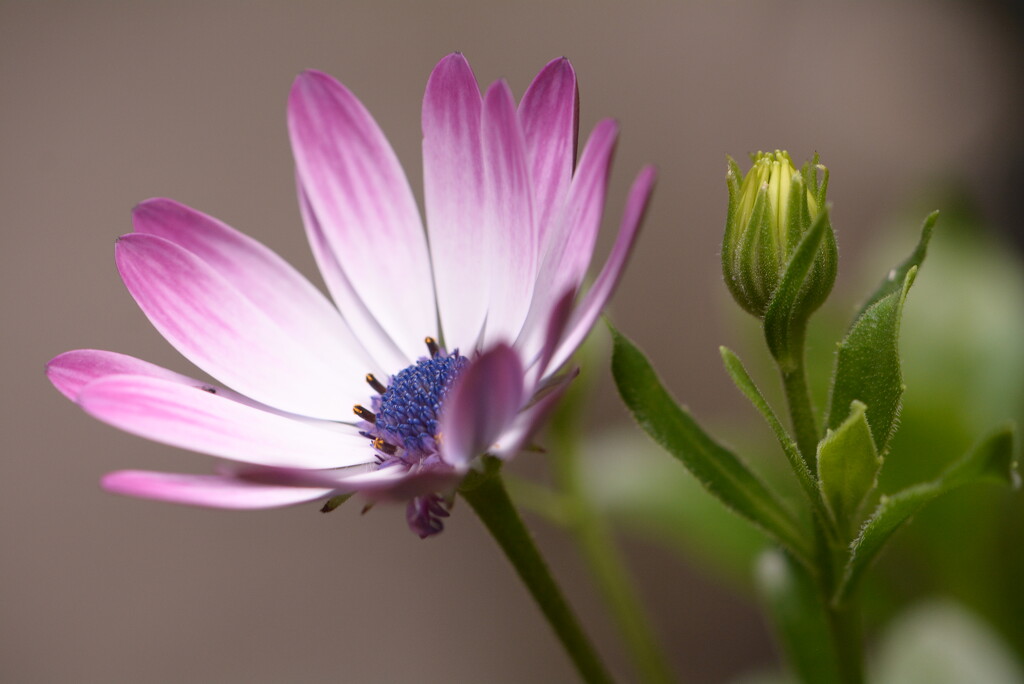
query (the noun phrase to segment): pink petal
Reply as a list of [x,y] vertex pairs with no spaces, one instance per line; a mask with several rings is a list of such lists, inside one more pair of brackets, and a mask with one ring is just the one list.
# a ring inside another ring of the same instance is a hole
[[524,372],[520,359],[511,347],[501,344],[481,354],[461,375],[447,397],[441,420],[441,434],[442,456],[447,463],[461,468],[489,449],[493,443],[509,426],[522,405]]
[[344,86],[326,74],[307,70],[296,79],[289,99],[288,120],[297,172],[311,208],[337,260],[355,291],[402,351],[412,359],[422,354],[422,338],[437,334],[436,313],[426,238],[411,189],[393,150],[368,111]]
[[542,285],[535,290],[532,305],[518,347],[533,351],[540,345],[547,326],[551,308],[557,296],[569,289],[580,289],[590,262],[601,223],[612,157],[619,129],[613,120],[604,120],[597,125],[586,146],[569,191],[569,197],[560,214],[558,222],[547,233],[537,280]]
[[481,138],[482,99],[474,76],[466,59],[458,52],[443,58],[432,72],[426,87],[422,116],[425,205],[438,304],[445,344],[449,350],[458,348],[469,354],[475,347],[487,314],[489,290],[481,284],[489,282],[496,265],[485,260],[485,237],[481,229],[483,218],[484,177]]
[[138,375],[113,375],[91,382],[81,392],[77,400],[85,411],[96,418],[133,434],[174,446],[247,463],[269,466],[299,468],[336,468],[372,462],[375,457],[365,438],[358,435],[355,428],[326,422],[297,419],[260,410],[196,387],[191,387],[172,380]]
[[618,134],[618,124],[613,120],[607,119],[598,123],[588,141],[573,179],[565,209],[545,248],[545,262],[541,276],[543,282],[550,282],[557,293],[569,287],[579,288],[588,269],[601,223],[612,160]]
[[355,290],[337,260],[320,223],[309,205],[308,197],[300,182],[296,182],[300,211],[305,226],[307,237],[324,280],[345,321],[362,344],[363,348],[368,349],[381,369],[400,369],[411,364],[413,359],[405,355],[398,347],[371,312]]
[[233,477],[256,483],[298,487],[324,487],[340,493],[361,493],[374,500],[404,501],[416,496],[430,493],[441,492],[454,488],[465,475],[467,467],[455,468],[445,464],[435,464],[410,468],[399,465],[378,468],[376,462],[362,466],[317,470],[255,466],[233,467],[230,473]]
[[337,491],[358,492],[374,500],[404,502],[413,497],[453,489],[465,475],[465,468],[427,468],[416,470],[406,470],[401,467],[387,467],[375,471],[340,477],[338,478]]
[[489,264],[488,275],[490,294],[483,347],[502,341],[514,341],[522,329],[535,286],[539,250],[537,230],[532,207],[532,193],[525,144],[515,109],[515,100],[506,82],[500,80],[489,88],[484,99],[482,131],[483,140],[485,208],[481,228],[486,248],[482,258]]
[[564,364],[584,340],[614,291],[630,254],[652,192],[656,176],[655,167],[648,166],[640,171],[630,190],[619,233],[607,261],[570,322],[566,334],[549,364],[550,369],[556,370]]
[[578,89],[575,73],[568,59],[563,57],[553,60],[543,68],[528,88],[518,108],[518,113],[530,162],[536,220],[541,240],[560,211],[571,181],[576,153],[578,126]]
[[361,493],[374,500],[404,501],[419,495],[447,490],[457,485],[465,473],[465,469],[456,469],[446,465],[408,468],[398,465],[379,468],[373,463],[363,467],[316,470],[306,470],[290,468],[270,468],[259,466],[238,467],[224,473],[245,481],[270,485],[300,487],[324,487],[339,493]]
[[202,382],[174,372],[151,363],[123,354],[99,350],[84,349],[66,352],[55,357],[46,365],[47,376],[57,389],[73,401],[77,401],[79,394],[84,387],[93,381],[109,375],[132,375],[156,377],[201,388]]
[[264,509],[297,504],[327,497],[333,490],[327,489],[269,485],[253,483],[219,475],[192,475],[143,471],[117,471],[105,475],[101,483],[107,491],[130,496],[190,505],[230,509]]
[[565,393],[571,382],[578,374],[579,370],[575,370],[553,379],[550,385],[542,389],[539,394],[528,407],[522,410],[516,417],[512,425],[499,439],[492,453],[505,460],[512,458],[523,448],[542,426]]
[[325,488],[336,490],[346,476],[377,471],[377,462],[373,462],[345,468],[327,469],[308,469],[285,467],[287,468],[236,463],[219,463],[216,471],[221,475],[249,482],[279,486]]
[[193,363],[234,389],[261,402],[289,412],[325,419],[348,419],[352,404],[366,401],[370,393],[362,382],[366,361],[354,350],[333,348],[329,340],[312,331],[283,327],[274,317],[274,311],[263,309],[263,302],[253,301],[197,256],[162,238],[138,233],[120,237],[114,254],[122,277],[132,295],[160,333]]
[[355,339],[332,304],[305,278],[269,248],[212,217],[169,199],[157,199],[144,201],[133,209],[133,224],[136,232],[165,238],[197,256],[249,298],[270,314],[274,321],[286,329],[301,330],[313,340],[321,341],[328,353],[344,348],[354,358],[362,357],[364,366],[370,368],[370,358]]
[[223,398],[266,412],[274,413],[294,419],[299,418],[293,414],[284,412],[253,400],[229,389],[178,373],[128,355],[100,350],[74,350],[58,355],[47,364],[46,372],[50,380],[66,396],[76,402],[83,389],[94,381],[114,375],[151,377],[165,380],[195,389],[202,389]]
[[549,316],[541,349],[531,370],[532,386],[539,385],[544,376],[549,364],[563,337],[572,314],[576,295],[575,290],[568,290],[558,299]]

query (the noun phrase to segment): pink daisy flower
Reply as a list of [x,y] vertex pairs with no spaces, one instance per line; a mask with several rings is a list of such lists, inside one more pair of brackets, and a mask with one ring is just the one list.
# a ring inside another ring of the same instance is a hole
[[617,127],[611,119],[599,122],[577,162],[577,84],[568,60],[555,59],[538,74],[518,105],[504,80],[481,93],[467,60],[457,52],[442,59],[429,77],[422,111],[426,230],[399,161],[369,112],[344,86],[326,74],[309,70],[296,79],[289,98],[288,121],[296,165],[299,201],[306,232],[333,303],[273,251],[216,219],[168,199],[148,199],[133,210],[133,232],[118,238],[114,256],[124,283],[152,324],[185,357],[221,385],[189,377],[129,356],[101,350],[72,350],[51,360],[46,371],[54,385],[91,415],[127,432],[222,459],[215,474],[198,475],[130,470],[110,473],[101,480],[108,491],[177,503],[236,509],[268,508],[361,493],[371,500],[406,500],[409,525],[422,538],[441,531],[451,494],[482,454],[509,459],[525,444],[573,376],[560,370],[587,335],[616,286],[634,241],[654,182],[654,169],[644,168],[630,191],[618,238],[602,270],[586,292],[580,292],[599,230]]

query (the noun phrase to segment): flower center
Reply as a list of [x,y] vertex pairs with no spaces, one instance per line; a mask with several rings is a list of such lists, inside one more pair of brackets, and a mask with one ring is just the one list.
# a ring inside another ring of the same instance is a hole
[[[361,434],[371,440],[372,447],[377,450],[378,467],[401,465],[407,468],[430,466],[442,463],[438,447],[440,425],[439,419],[444,400],[459,375],[470,363],[454,349],[450,354],[441,348],[432,337],[424,339],[430,355],[398,372],[386,386],[370,373],[365,379],[377,394],[372,398],[372,410],[356,404],[353,411],[367,424]],[[449,515],[450,502],[438,493],[417,496],[408,502],[406,514],[408,525],[421,539],[437,534],[444,529],[443,519]]]
[[459,354],[458,350],[449,353],[439,347],[432,337],[425,340],[431,357],[421,359],[397,373],[386,387],[372,375],[367,375],[367,381],[378,394],[372,398],[372,411],[357,404],[353,412],[369,424],[362,434],[372,440],[381,466],[401,463],[408,466],[433,464],[440,461],[438,446],[440,412],[447,394],[460,374],[469,365],[469,360]]

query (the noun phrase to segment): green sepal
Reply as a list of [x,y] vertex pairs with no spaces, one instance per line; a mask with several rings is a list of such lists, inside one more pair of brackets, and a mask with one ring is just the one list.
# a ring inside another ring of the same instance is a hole
[[786,208],[786,216],[779,218],[785,223],[784,240],[780,241],[779,250],[786,255],[791,254],[798,245],[804,226],[809,226],[811,221],[807,198],[808,190],[805,184],[805,177],[800,173],[796,173],[790,181]]
[[[782,277],[769,302],[764,315],[764,332],[769,349],[783,371],[792,371],[800,362],[800,352],[809,316],[831,290],[832,281],[828,281],[824,296],[817,292],[808,300],[808,276],[819,255],[819,246],[827,233],[831,234],[827,207],[822,207],[814,222],[804,235],[786,266]],[[808,305],[821,298],[814,306]],[[833,263],[832,280],[835,274]]]
[[728,273],[730,256],[734,253],[735,247],[741,233],[737,218],[740,196],[740,186],[743,176],[741,169],[731,156],[727,156],[727,185],[729,197],[722,253],[723,269]]
[[[821,306],[830,294],[835,281],[838,269],[838,249],[834,232],[829,219],[829,223],[818,252],[816,262],[807,279],[805,290],[806,296],[804,304],[811,312]],[[829,169],[820,163],[819,155],[815,153],[811,161],[806,163],[801,167],[800,174],[809,194],[813,195],[817,213],[828,211],[827,192],[829,180]],[[804,220],[804,225],[811,225],[811,215],[807,199],[805,196],[800,206],[806,207],[807,214]],[[819,180],[819,170],[823,177]]]
[[737,247],[734,267],[736,271],[733,293],[737,300],[747,311],[759,317],[763,314],[778,278],[778,268],[779,260],[771,232],[771,217],[767,186],[758,189],[748,222],[741,233]]
[[836,430],[845,418],[852,403],[858,400],[867,406],[866,417],[878,453],[884,456],[890,439],[895,429],[904,388],[898,346],[899,328],[904,302],[916,276],[917,268],[916,264],[908,269],[900,290],[889,293],[866,309],[853,325],[845,338],[839,345],[825,426]]
[[1007,425],[993,432],[963,457],[952,464],[934,480],[909,487],[891,496],[883,496],[875,510],[862,528],[858,537],[851,545],[851,553],[833,602],[840,605],[853,592],[862,576],[889,537],[914,514],[934,499],[964,485],[980,481],[995,481],[1015,487],[1020,487],[1020,479],[1014,454],[1015,429],[1013,425]]
[[661,383],[647,359],[628,339],[612,327],[613,343],[612,372],[622,399],[638,423],[651,437],[684,465],[706,489],[728,507],[761,528],[788,548],[805,563],[809,563],[812,554],[810,533],[804,530],[795,518],[737,456],[714,441],[696,422],[688,412],[677,404]]
[[727,183],[729,198],[727,210],[726,224],[721,253],[722,267],[727,287],[741,306],[750,311],[739,277],[739,243],[744,234],[744,226],[739,223],[739,214],[743,173],[733,158],[727,155]]
[[326,501],[320,511],[323,513],[328,513],[335,510],[354,496],[354,493],[346,493],[348,494],[343,494],[332,497]]
[[864,500],[877,484],[877,477],[881,463],[866,417],[866,406],[858,401],[853,401],[848,418],[835,430],[828,430],[817,449],[817,469],[822,496],[839,529],[847,540]]
[[872,294],[862,305],[853,321],[855,323],[866,310],[883,298],[901,289],[904,280],[911,269],[915,267],[919,268],[925,259],[929,243],[940,212],[936,210],[927,216],[922,225],[921,236],[913,252],[901,263],[890,271]]
[[[801,172],[804,182],[814,195],[817,206],[822,208],[826,203],[826,198],[830,175],[828,168],[821,164],[819,154],[815,153],[811,161],[803,165]],[[819,170],[822,174],[822,178],[819,182],[818,175]]]
[[840,662],[831,633],[828,617],[816,582],[806,570],[780,549],[769,549],[762,553],[757,562],[756,575],[758,590],[773,624],[775,634],[798,681],[826,684],[842,682]]

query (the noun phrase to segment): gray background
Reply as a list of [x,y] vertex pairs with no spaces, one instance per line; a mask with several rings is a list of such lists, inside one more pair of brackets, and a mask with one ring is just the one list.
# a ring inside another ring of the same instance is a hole
[[[580,77],[582,135],[602,116],[617,116],[623,125],[601,250],[607,251],[630,178],[648,160],[660,165],[660,184],[640,243],[613,305],[613,318],[647,350],[669,386],[701,416],[722,416],[740,406],[718,365],[717,345],[741,334],[726,308],[717,255],[724,214],[724,155],[782,146],[801,159],[818,149],[833,172],[832,198],[843,262],[837,293],[849,297],[863,248],[888,215],[929,181],[950,174],[966,177],[997,214],[991,183],[1006,179],[1008,134],[1020,124],[1009,116],[1021,97],[1012,26],[994,12],[952,3],[761,3],[447,2],[148,3],[0,2],[0,207],[3,376],[0,475],[0,680],[14,682],[565,681],[573,676],[544,623],[473,516],[459,506],[444,535],[423,543],[407,532],[400,509],[382,507],[361,518],[356,506],[322,517],[313,506],[256,513],[211,512],[113,497],[96,486],[100,474],[118,467],[205,471],[210,460],[132,437],[91,420],[51,388],[41,372],[47,359],[67,349],[91,347],[122,351],[189,373],[189,368],[152,329],[120,283],[112,258],[113,238],[130,230],[129,209],[144,197],[169,196],[215,215],[269,245],[316,279],[296,209],[284,114],[289,82],[302,68],[320,68],[338,77],[368,105],[394,146],[418,194],[421,185],[419,111],[424,84],[432,66],[449,50],[466,52],[482,84],[505,76],[518,96],[543,64],[559,54],[570,57]],[[692,681],[720,681],[772,661],[772,648],[752,606],[695,568],[639,543],[625,544],[678,670]],[[616,670],[628,671],[591,586],[564,536],[532,520],[560,578]],[[594,421],[627,423],[609,385],[602,386]],[[524,455],[517,467],[539,469],[541,456]]]

